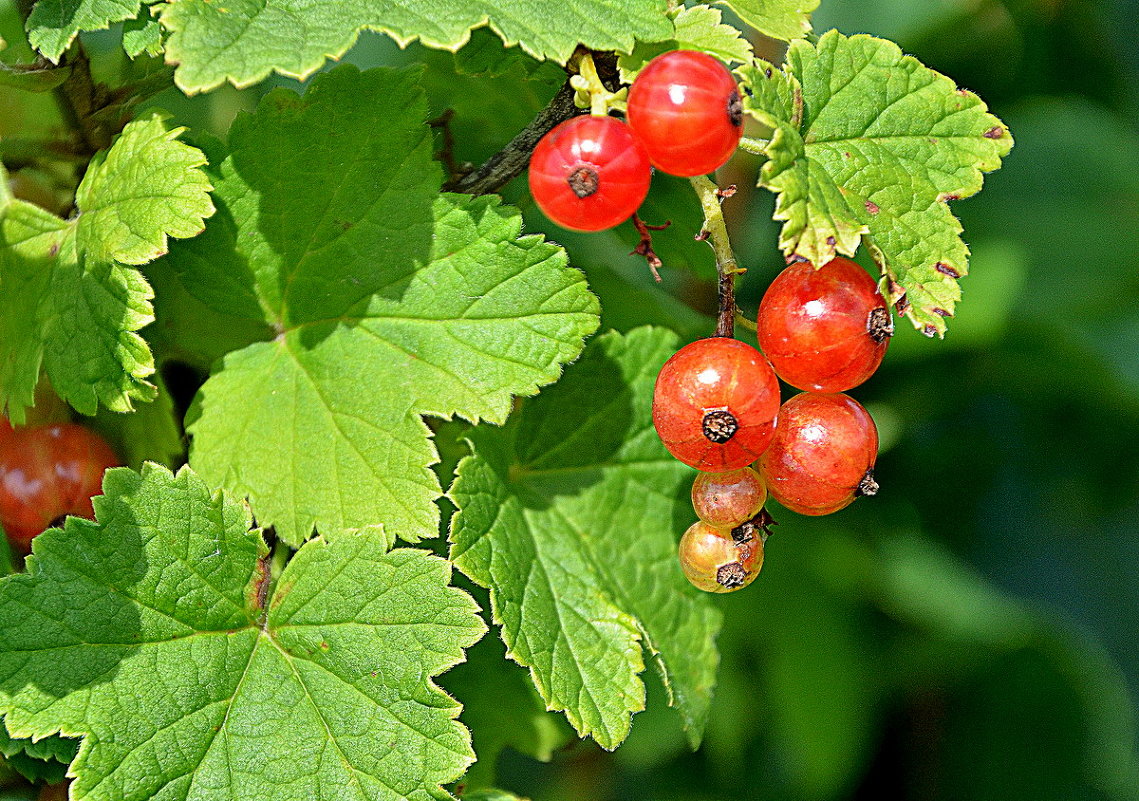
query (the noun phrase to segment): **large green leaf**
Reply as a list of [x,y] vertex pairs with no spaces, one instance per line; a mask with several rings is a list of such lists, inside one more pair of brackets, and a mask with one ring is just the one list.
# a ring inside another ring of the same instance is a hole
[[221,5],[193,0],[173,0],[162,8],[162,23],[171,33],[166,49],[168,59],[178,64],[175,80],[186,92],[209,90],[227,80],[239,86],[255,83],[275,71],[301,79],[317,70],[328,57],[339,57],[353,44],[361,30],[382,30],[403,44],[418,38],[429,46],[456,50],[466,42],[472,29],[487,23],[509,45],[517,44],[532,55],[565,63],[579,43],[594,49],[630,51],[636,40],[652,41],[667,38],[671,33],[666,0],[572,0],[560,3],[518,3],[511,0],[441,0],[428,4],[406,3],[372,3],[362,0],[314,3],[309,0],[236,0]]
[[0,751],[6,764],[30,781],[41,781],[52,784],[65,780],[68,765],[75,759],[79,744],[76,740],[55,735],[36,740],[29,738],[12,738],[5,727],[0,722]]
[[142,0],[37,0],[27,22],[28,38],[30,45],[54,62],[58,62],[62,54],[80,32],[105,29],[115,22],[131,19],[139,13]]
[[819,0],[716,0],[716,2],[732,9],[743,21],[772,38],[786,41],[790,41],[804,37],[811,31],[810,15],[819,5]]
[[759,183],[779,194],[775,217],[784,222],[779,244],[787,256],[802,256],[820,266],[838,254],[853,255],[863,238],[890,281],[890,297],[919,329],[930,335],[943,334],[961,292],[956,280],[968,271],[968,250],[960,237],[961,227],[946,203],[979,192],[984,172],[995,170],[1013,145],[1010,134],[979,98],[906,55],[894,43],[863,35],[848,37],[831,30],[815,46],[801,40],[792,43],[783,70],[761,63],[743,70],[746,110],[774,129]]
[[71,225],[34,205],[13,199],[0,212],[0,306],[6,310],[0,317],[0,406],[14,422],[22,422],[26,408],[34,404],[34,391],[42,365],[57,392],[82,413],[94,414],[99,404],[117,411],[129,411],[135,402],[153,399],[155,387],[147,380],[154,370],[150,351],[136,331],[152,319],[149,287],[136,269],[99,261],[80,268]]
[[661,42],[646,43],[640,42],[632,53],[620,57],[618,63],[623,81],[631,83],[639,71],[648,61],[664,52],[680,49],[703,51],[727,63],[746,63],[752,60],[752,46],[738,28],[722,22],[721,11],[705,5],[691,7],[680,7],[673,20],[674,31],[670,38]]
[[8,730],[16,737],[39,737],[57,733],[85,738],[72,769],[74,799],[230,799],[448,799],[438,785],[456,779],[472,758],[467,731],[454,720],[459,705],[434,685],[430,678],[463,659],[463,651],[486,631],[471,597],[449,585],[448,563],[419,550],[387,551],[381,538],[364,536],[311,542],[293,558],[270,593],[267,548],[244,506],[214,492],[188,468],[176,474],[148,465],[140,475],[123,468],[106,474],[105,495],[95,499],[98,522],[70,518],[65,530],[50,530],[35,540],[28,573],[0,580],[0,705]]
[[136,265],[147,263],[168,251],[168,237],[189,238],[201,232],[206,218],[213,214],[214,209],[208,193],[212,187],[202,168],[207,157],[199,150],[176,140],[184,128],[168,129],[160,115],[151,114],[129,123],[110,150],[98,154],[91,162],[76,195],[76,205],[79,211],[76,227],[77,246],[85,258]]
[[363,73],[346,66],[318,78],[303,99],[283,89],[268,96],[255,116],[238,120],[230,134],[231,154],[220,167],[217,196],[221,210],[204,235],[170,254],[187,290],[221,313],[269,322],[278,336],[228,355],[202,389],[190,414],[191,462],[205,477],[251,499],[257,518],[291,543],[301,543],[316,528],[324,534],[385,526],[388,537],[415,541],[438,533],[440,484],[429,466],[437,459],[421,414],[503,422],[515,396],[532,394],[558,377],[562,364],[574,358],[597,323],[597,304],[579,272],[566,268],[564,251],[536,236],[522,237],[519,214],[490,197],[441,196],[417,71],[379,70]]
[[676,560],[676,540],[692,515],[687,489],[693,472],[669,456],[649,422],[655,373],[678,345],[677,337],[663,330],[642,328],[623,336],[612,332],[594,341],[561,381],[528,404],[503,429],[475,428],[470,437],[475,454],[461,462],[450,496],[460,510],[451,521],[452,560],[472,580],[491,589],[492,608],[511,657],[529,668],[534,681],[550,708],[564,710],[575,729],[614,749],[628,734],[631,714],[644,707],[642,648],[651,654],[694,745],[700,742],[719,660],[713,641],[719,626],[720,614],[686,582]]
[[199,232],[214,209],[208,193],[211,185],[200,167],[206,160],[200,151],[175,140],[182,129],[167,130],[161,115],[151,114],[129,123],[108,150],[95,156],[77,191],[78,216],[66,221],[7,193],[7,175],[0,164],[0,306],[6,311],[0,318],[0,408],[16,421],[23,420],[42,366],[57,392],[81,413],[93,415],[100,405],[121,413],[154,398],[156,387],[148,380],[154,371],[152,352],[137,332],[154,319],[151,288],[137,270],[124,264],[141,264],[166,252],[169,237],[190,237]]

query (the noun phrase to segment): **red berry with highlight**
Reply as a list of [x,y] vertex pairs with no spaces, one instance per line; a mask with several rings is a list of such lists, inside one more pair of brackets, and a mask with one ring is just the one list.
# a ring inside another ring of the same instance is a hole
[[654,166],[669,174],[686,177],[706,174],[717,169],[727,161],[738,146],[743,131],[741,99],[735,80],[725,66],[715,58],[700,52],[679,50],[663,54],[655,58],[639,72],[629,91],[627,109],[628,122],[634,133],[643,143]]
[[786,268],[772,283],[762,299],[757,318],[757,333],[759,344],[779,376],[788,383],[800,389],[818,392],[841,392],[859,385],[873,374],[883,359],[894,327],[888,307],[873,278],[855,262],[839,257],[817,270],[808,262],[798,262]]
[[873,419],[860,403],[843,394],[801,393],[788,400],[781,408],[773,443],[760,459],[759,468],[771,496],[788,509],[804,515],[824,515],[845,507],[860,495],[874,495],[879,488],[872,475],[878,449],[878,434]]
[[653,421],[659,436],[672,455],[688,465],[707,472],[726,472],[748,466],[768,447],[773,434],[780,401],[778,379],[762,353],[742,342],[730,338],[714,337],[690,343],[672,356],[661,369],[654,388]]
[[92,496],[100,493],[103,473],[107,468],[121,464],[112,450],[100,436],[78,425],[67,424],[13,429],[0,440],[0,522],[14,548],[25,552],[30,550],[31,539],[68,514],[85,517],[93,517]]
[[690,582],[697,588],[707,592],[720,593],[732,592],[748,585],[757,577],[762,567],[764,556],[763,539],[749,529],[736,538],[730,531],[699,521],[690,526],[682,537],[678,547],[678,556],[682,570]]
[[534,200],[550,220],[565,228],[580,231],[599,231],[618,225],[634,213],[647,195],[651,178],[651,169],[647,153],[625,124],[615,118],[586,115],[572,118],[556,126],[541,139],[531,155],[529,170],[529,187]]
[[762,508],[767,498],[767,491],[759,474],[749,466],[738,470],[722,473],[701,473],[696,477],[691,490],[692,503],[698,517],[712,526],[734,528],[755,517]]

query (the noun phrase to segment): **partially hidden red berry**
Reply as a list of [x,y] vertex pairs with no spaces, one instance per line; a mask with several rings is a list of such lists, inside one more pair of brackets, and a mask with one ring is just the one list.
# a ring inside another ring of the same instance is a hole
[[759,462],[759,469],[771,496],[788,509],[804,515],[824,515],[845,507],[858,496],[876,494],[878,487],[872,476],[878,449],[878,434],[873,419],[860,403],[843,394],[801,393],[788,400],[780,409],[774,440]]
[[682,570],[690,582],[697,588],[707,592],[720,593],[732,592],[748,585],[757,577],[762,567],[764,556],[763,539],[749,532],[742,533],[738,540],[729,530],[698,521],[688,528],[682,537],[678,547],[678,556]]
[[692,503],[698,517],[712,526],[734,528],[741,525],[759,513],[767,499],[767,491],[759,474],[749,466],[725,473],[700,473],[694,481],[691,491]]
[[871,276],[854,261],[839,257],[817,270],[808,262],[798,262],[788,267],[771,283],[760,304],[757,321],[757,335],[760,346],[781,378],[796,388],[818,392],[841,392],[861,384],[876,371],[887,349],[893,325],[886,301]]
[[725,66],[713,57],[701,52],[677,50],[656,57],[640,71],[630,87],[627,106],[628,125],[644,145],[654,166],[669,174],[686,177],[706,174],[719,168],[728,160],[738,146],[742,133],[742,111],[740,95],[735,81]]
[[103,473],[108,468],[120,464],[110,446],[98,435],[81,426],[67,424],[13,429],[0,440],[0,522],[14,548],[27,552],[33,538],[68,514],[85,517],[93,517],[92,496],[100,492]]
[[778,379],[762,353],[744,343],[730,338],[714,337],[691,343],[673,355],[661,369],[655,384],[653,406],[653,421],[660,438],[673,456],[692,467],[709,472],[724,472],[741,468],[755,461],[771,442],[780,401]]
[[651,178],[651,169],[647,154],[625,124],[615,118],[586,115],[572,118],[556,126],[541,139],[531,155],[529,170],[529,187],[534,200],[550,220],[565,228],[580,231],[599,231],[618,225],[634,213],[647,195]]

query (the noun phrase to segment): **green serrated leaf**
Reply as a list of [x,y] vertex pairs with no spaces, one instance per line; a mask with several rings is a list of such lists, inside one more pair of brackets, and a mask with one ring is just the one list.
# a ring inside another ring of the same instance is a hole
[[0,751],[8,765],[25,778],[33,782],[57,783],[64,780],[69,765],[75,757],[79,746],[79,741],[54,735],[37,740],[29,738],[12,738],[6,728],[0,722]]
[[619,57],[618,65],[623,82],[630,83],[647,62],[661,53],[680,49],[701,51],[713,56],[728,64],[752,62],[753,54],[751,45],[737,28],[722,22],[722,11],[703,5],[683,7],[678,11],[674,20],[674,31],[671,38],[661,42],[649,43],[639,42],[633,52]]
[[344,0],[336,4],[314,3],[304,0],[237,0],[223,4],[205,3],[198,0],[173,0],[162,7],[161,21],[170,34],[166,47],[167,59],[179,65],[174,80],[186,92],[206,91],[228,80],[239,87],[256,83],[274,71],[300,79],[316,72],[328,57],[340,57],[354,42],[362,29],[386,32],[403,45],[417,38],[429,46],[457,51],[468,39],[471,29],[486,24],[509,45],[516,45],[537,58],[565,62],[580,43],[595,50],[631,51],[635,42],[666,39],[671,34],[666,0],[577,0],[571,3],[544,3],[536,7],[507,0],[440,0],[429,5],[377,4],[362,0]]
[[75,757],[78,749],[78,743],[74,740],[54,735],[35,740],[28,738],[12,738],[4,726],[0,726],[0,752],[9,757],[18,752],[26,753],[31,758],[42,760],[54,760],[65,765],[69,764]]
[[273,594],[266,599],[267,548],[243,506],[210,490],[194,473],[146,466],[140,475],[123,468],[109,471],[95,505],[98,522],[69,518],[66,530],[51,529],[35,540],[28,573],[0,580],[0,711],[14,737],[38,737],[57,733],[84,737],[73,771],[72,797],[94,801],[140,798],[249,801],[352,798],[447,799],[440,785],[457,778],[472,758],[467,731],[454,720],[460,707],[430,680],[457,662],[486,629],[470,596],[448,585],[448,563],[419,550],[387,551],[380,538],[364,536],[307,544],[286,567]]
[[154,305],[156,321],[147,330],[147,339],[151,344],[158,362],[175,361],[206,371],[217,361],[230,352],[272,337],[274,332],[264,320],[228,315],[217,311],[190,294],[182,285],[174,268],[173,258],[168,255],[142,268],[155,291]]
[[961,293],[955,279],[968,273],[968,252],[947,202],[975,194],[982,187],[983,173],[997,169],[1013,145],[1009,132],[976,95],[957,89],[951,80],[905,55],[891,42],[863,35],[848,37],[830,30],[815,46],[803,41],[793,42],[781,71],[761,61],[741,71],[747,93],[745,109],[774,130],[759,183],[778,194],[775,218],[784,222],[779,244],[786,254],[801,256],[820,266],[838,254],[853,255],[863,238],[888,279],[889,298],[927,335],[943,335]]
[[152,14],[148,6],[146,12],[142,15],[125,23],[123,27],[122,45],[128,56],[133,59],[144,53],[150,56],[159,56],[163,52],[161,27],[159,21]]
[[58,62],[62,54],[81,31],[105,30],[113,23],[130,19],[138,15],[142,0],[37,0],[27,23],[28,39],[31,46],[53,62]]
[[0,307],[10,311],[0,316],[0,406],[15,423],[23,422],[25,409],[34,404],[34,390],[42,365],[60,396],[83,414],[94,414],[100,403],[114,411],[129,411],[136,400],[147,401],[154,397],[155,388],[147,379],[155,371],[149,349],[136,331],[153,319],[150,288],[136,270],[115,264],[91,263],[85,270],[79,266],[72,225],[31,204],[13,199],[0,208]]
[[24,313],[7,313],[0,316],[0,411],[16,423],[23,423],[23,409],[34,405],[34,392],[43,358],[43,326],[38,318],[40,300],[50,282],[56,257],[64,240],[67,223],[34,205],[6,197],[7,174],[0,168],[0,241],[0,301],[5,309],[18,310]]
[[539,72],[557,76],[559,85],[566,79],[564,70],[551,63],[536,59],[519,47],[506,47],[502,39],[486,28],[477,28],[471,31],[469,40],[452,55],[456,74],[477,77],[499,77],[513,73],[527,79]]
[[721,615],[685,581],[676,559],[676,538],[692,516],[687,490],[693,472],[670,457],[652,428],[650,410],[656,373],[679,343],[669,331],[641,328],[623,336],[612,332],[594,340],[560,382],[529,403],[503,429],[477,428],[470,435],[474,455],[462,461],[449,496],[459,509],[451,523],[452,560],[475,582],[490,589],[493,610],[512,659],[530,668],[533,681],[551,709],[564,710],[576,730],[612,750],[629,732],[630,715],[644,707],[642,647],[647,650],[660,671],[694,747],[701,739],[719,658],[714,643]]
[[0,406],[19,422],[33,401],[33,390],[42,365],[58,393],[79,412],[93,416],[100,405],[117,412],[132,411],[135,401],[150,401],[155,397],[153,356],[138,331],[153,320],[151,287],[137,270],[123,264],[141,264],[167,251],[167,237],[194,236],[213,209],[201,151],[174,140],[182,128],[168,132],[160,115],[152,114],[129,123],[110,149],[94,157],[77,192],[78,216],[67,222],[36,206],[11,197],[0,165],[0,303],[7,311],[0,319]]
[[310,536],[314,527],[325,534],[384,526],[389,540],[415,541],[437,534],[439,485],[429,466],[437,459],[421,414],[501,422],[510,410],[513,395],[528,395],[557,378],[562,364],[574,358],[597,323],[597,305],[579,272],[567,268],[564,251],[535,236],[522,237],[519,214],[490,197],[438,196],[440,174],[431,158],[425,99],[417,86],[418,70],[360,72],[344,66],[318,78],[303,99],[283,90],[267,96],[256,115],[235,124],[216,193],[221,210],[202,236],[170,254],[187,290],[219,312],[270,322],[278,336],[229,355],[202,389],[190,413],[191,462],[203,475],[250,499],[259,520],[294,545]]
[[718,4],[731,8],[744,22],[770,37],[784,41],[790,41],[804,37],[811,31],[810,15],[819,5],[819,0],[713,0]]
[[206,162],[206,156],[198,149],[176,140],[184,128],[168,129],[161,114],[152,113],[128,124],[110,148],[93,159],[75,196],[79,213],[76,223],[77,245],[83,258],[137,265],[151,261],[168,251],[168,237],[188,238],[202,232],[206,218],[215,212],[209,194],[212,188],[206,174],[200,169]]

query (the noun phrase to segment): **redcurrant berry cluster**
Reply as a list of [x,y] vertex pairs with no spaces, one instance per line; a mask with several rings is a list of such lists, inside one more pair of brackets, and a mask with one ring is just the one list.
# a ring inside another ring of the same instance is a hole
[[656,57],[640,71],[629,89],[626,124],[611,116],[579,116],[558,124],[539,141],[530,158],[529,183],[532,197],[549,219],[568,230],[597,231],[613,227],[630,217],[644,201],[650,185],[651,166],[673,175],[688,177],[710,173],[726,163],[736,148],[742,135],[742,111],[738,87],[726,67],[714,58],[701,52],[678,50]]
[[91,518],[94,514],[91,497],[100,492],[103,474],[106,469],[120,464],[113,450],[100,436],[79,425],[69,424],[12,428],[6,420],[0,418],[0,522],[13,548],[24,553],[29,552],[32,538],[58,522],[67,514]]
[[[700,340],[681,349],[661,368],[654,390],[653,422],[664,444],[676,458],[701,471],[692,488],[692,502],[699,520],[685,532],[679,544],[679,560],[686,577],[699,589],[726,593],[747,586],[759,572],[771,520],[763,507],[769,496],[787,508],[803,515],[823,515],[842,509],[860,495],[873,495],[878,487],[872,475],[879,443],[874,421],[859,403],[843,393],[868,379],[881,363],[894,327],[886,303],[871,275],[849,259],[837,258],[819,269],[804,261],[790,265],[772,282],[761,302],[756,323],[760,350],[726,336]],[[801,392],[780,405],[779,377]]]

